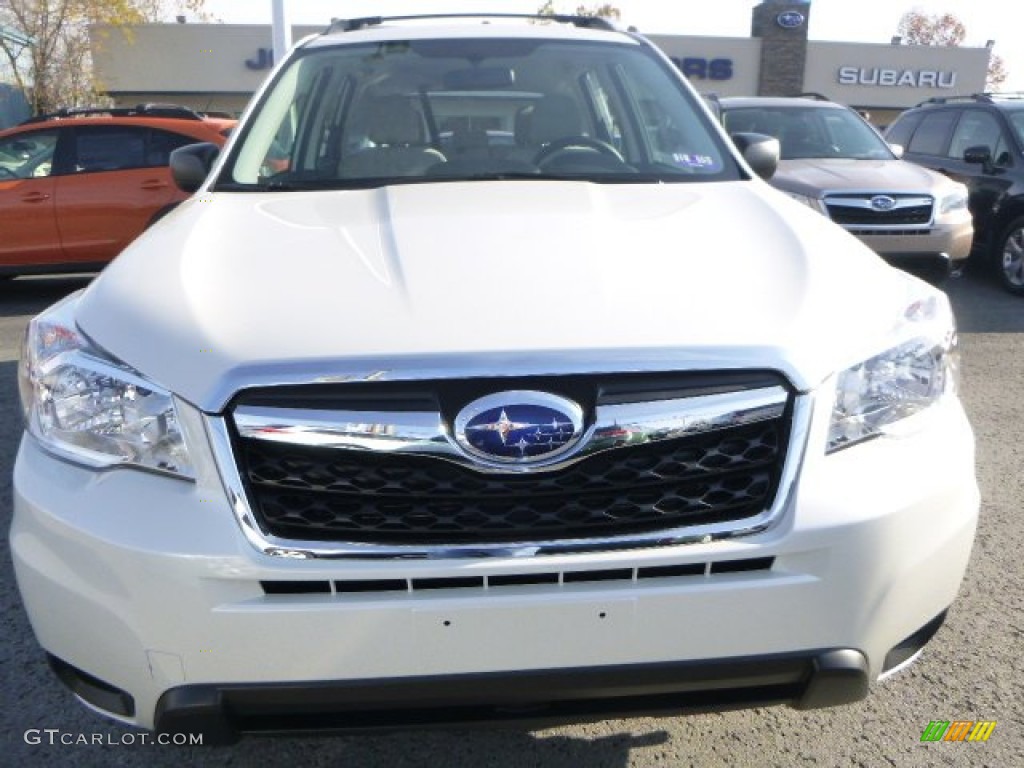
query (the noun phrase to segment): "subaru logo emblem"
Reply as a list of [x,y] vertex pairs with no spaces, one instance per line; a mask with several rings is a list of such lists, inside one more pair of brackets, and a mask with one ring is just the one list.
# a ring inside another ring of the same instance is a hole
[[577,444],[583,432],[583,410],[577,403],[562,397],[538,391],[506,391],[485,396],[469,403],[458,413],[454,422],[454,434],[457,444],[471,457],[498,464],[525,465],[546,462],[564,454]]
[[805,20],[804,15],[796,11],[788,11],[782,13],[777,16],[776,21],[779,26],[786,29],[793,29],[798,28],[804,24]]
[[876,195],[870,199],[870,205],[873,210],[881,212],[890,211],[895,208],[897,203],[895,199],[886,195]]

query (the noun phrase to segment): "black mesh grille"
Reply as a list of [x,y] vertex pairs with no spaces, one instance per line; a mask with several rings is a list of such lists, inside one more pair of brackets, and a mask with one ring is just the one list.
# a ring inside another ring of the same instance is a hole
[[681,439],[616,449],[595,455],[561,471],[524,474],[483,474],[442,459],[311,447],[238,439],[238,461],[256,514],[268,533],[290,539],[396,544],[479,543],[603,537],[738,520],[758,514],[770,505],[777,489],[787,438],[785,418]]
[[891,226],[897,227],[916,224],[925,225],[931,221],[933,207],[929,204],[895,209],[887,211],[880,211],[864,208],[841,205],[830,201],[826,201],[827,209],[832,220],[839,224],[850,225]]

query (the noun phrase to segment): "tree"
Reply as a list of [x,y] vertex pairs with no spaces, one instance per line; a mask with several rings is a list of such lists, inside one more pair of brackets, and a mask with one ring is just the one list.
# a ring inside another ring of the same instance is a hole
[[16,87],[22,91],[34,114],[51,111],[59,107],[72,107],[95,101],[97,94],[92,81],[91,52],[88,29],[90,24],[106,24],[121,26],[156,21],[171,11],[201,12],[204,0],[52,0],[4,0],[0,7],[0,26],[15,35],[0,36],[0,60],[4,61]]
[[[621,17],[621,11],[616,7],[609,3],[605,3],[600,5],[596,5],[589,8],[583,5],[578,5],[573,13],[578,16],[599,17],[619,20]],[[554,8],[554,0],[547,0],[537,11],[537,15],[556,15],[561,13]]]
[[904,14],[899,23],[897,32],[906,44],[913,45],[944,46],[956,47],[961,45],[966,35],[966,27],[953,14],[947,13],[940,15],[931,15],[915,10]]
[[986,81],[986,90],[993,92],[997,92],[1005,82],[1008,77],[1008,72],[1006,68],[1004,59],[998,55],[992,54],[988,65]]
[[[930,15],[913,9],[903,15],[897,27],[897,33],[906,44],[956,47],[961,45],[966,37],[966,27],[957,17],[950,13]],[[1007,78],[1008,75],[1003,58],[993,54],[989,60],[985,87],[990,90],[997,90]]]

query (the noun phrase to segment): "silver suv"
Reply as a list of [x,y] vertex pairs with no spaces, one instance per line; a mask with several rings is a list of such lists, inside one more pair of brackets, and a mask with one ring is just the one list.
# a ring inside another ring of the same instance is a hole
[[859,114],[847,107],[814,96],[785,98],[763,97],[726,98],[720,101],[723,123],[729,133],[756,132],[776,137],[781,143],[781,162],[770,183],[777,188],[831,218],[885,258],[900,265],[943,276],[969,255],[973,233],[965,186],[939,174],[904,161]]

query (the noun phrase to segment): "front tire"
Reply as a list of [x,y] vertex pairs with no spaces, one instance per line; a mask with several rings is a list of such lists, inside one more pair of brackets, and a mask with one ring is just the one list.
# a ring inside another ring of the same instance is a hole
[[1007,291],[1017,295],[1024,295],[1024,215],[1013,220],[1004,230],[997,243],[997,247],[994,253],[994,263],[1000,282]]

